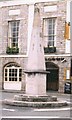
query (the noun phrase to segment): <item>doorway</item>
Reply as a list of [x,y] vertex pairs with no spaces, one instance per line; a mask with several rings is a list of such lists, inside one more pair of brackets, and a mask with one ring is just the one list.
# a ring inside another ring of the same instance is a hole
[[51,62],[46,62],[46,71],[47,71],[51,72],[47,74],[46,79],[46,90],[49,91],[49,90],[52,91],[58,91],[59,87],[59,67],[55,64]]
[[21,84],[22,74],[22,70],[20,66],[19,66],[15,63],[11,63],[7,64],[4,68],[4,84],[3,88],[9,90],[21,90]]

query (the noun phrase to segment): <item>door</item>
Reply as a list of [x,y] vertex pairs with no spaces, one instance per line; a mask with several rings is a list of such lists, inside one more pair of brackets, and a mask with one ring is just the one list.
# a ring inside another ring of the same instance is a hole
[[47,71],[51,72],[47,74],[46,79],[46,90],[48,91],[49,90],[54,91],[58,91],[59,85],[59,68],[54,64],[48,67],[50,68],[47,68]]

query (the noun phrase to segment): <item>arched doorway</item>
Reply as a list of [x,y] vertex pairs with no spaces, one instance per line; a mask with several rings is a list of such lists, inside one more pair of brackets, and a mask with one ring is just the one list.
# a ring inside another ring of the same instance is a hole
[[58,91],[59,87],[59,67],[55,64],[51,62],[46,62],[46,70],[50,72],[50,73],[47,74],[46,79],[46,90],[48,91],[49,90],[54,91]]
[[20,66],[18,64],[14,63],[8,63],[8,64],[4,66],[4,83],[3,87],[4,89],[13,90],[21,90],[21,86],[22,74],[22,70]]

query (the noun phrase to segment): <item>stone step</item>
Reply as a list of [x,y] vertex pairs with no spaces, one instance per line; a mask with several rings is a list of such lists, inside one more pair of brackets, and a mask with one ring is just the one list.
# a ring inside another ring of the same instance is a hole
[[52,108],[59,107],[63,107],[68,105],[67,102],[63,101],[59,101],[47,102],[33,102],[23,101],[11,100],[13,99],[9,100],[5,99],[5,100],[1,102],[4,104],[14,106],[23,107],[27,107],[40,108]]
[[39,95],[35,96],[37,95],[33,96],[32,95],[30,96],[22,94],[18,95],[16,95],[14,96],[14,100],[21,101],[35,102],[48,102],[52,101],[50,102],[57,101],[57,97],[55,96],[47,96],[49,95],[42,96],[44,95],[40,96]]

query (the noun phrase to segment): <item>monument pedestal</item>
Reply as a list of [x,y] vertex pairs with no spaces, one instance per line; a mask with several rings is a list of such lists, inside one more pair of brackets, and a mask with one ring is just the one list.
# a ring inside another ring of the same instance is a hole
[[26,94],[31,95],[46,95],[46,81],[45,80],[46,76],[43,74],[32,74],[28,76],[27,76],[26,89]]
[[57,107],[55,108],[59,107],[63,107],[68,105],[67,102],[62,101],[58,101],[57,98],[58,97],[52,96],[47,96],[49,95],[43,96],[39,96],[41,95],[35,96],[37,95],[33,96],[35,95],[31,96],[33,95],[29,96],[25,94],[21,94],[19,95],[15,95],[13,99],[9,100],[8,99],[3,101],[3,104],[16,106],[21,107],[28,107],[41,108],[53,108]]

